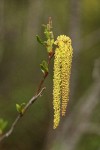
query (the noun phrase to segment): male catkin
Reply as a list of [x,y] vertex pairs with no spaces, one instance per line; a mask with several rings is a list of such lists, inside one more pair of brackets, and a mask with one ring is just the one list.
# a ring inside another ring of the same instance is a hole
[[54,129],[59,125],[60,119],[60,113],[63,117],[65,115],[66,111],[67,104],[69,99],[69,88],[70,76],[71,70],[72,56],[73,50],[71,44],[71,39],[65,35],[61,35],[59,36],[58,36],[56,41],[53,43],[58,47],[55,49],[55,53],[54,57],[55,55],[54,64],[54,70],[53,87],[53,100],[54,116]]

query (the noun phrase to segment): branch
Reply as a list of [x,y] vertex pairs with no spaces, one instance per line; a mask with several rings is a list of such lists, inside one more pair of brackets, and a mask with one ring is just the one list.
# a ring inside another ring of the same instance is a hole
[[24,108],[24,110],[23,114],[19,114],[16,118],[14,122],[13,122],[11,127],[8,132],[7,132],[3,135],[0,137],[0,142],[4,139],[11,135],[11,134],[13,131],[15,127],[24,114],[36,100],[40,97],[41,97],[41,96],[43,92],[46,88],[44,88],[46,87],[42,88],[40,92],[36,95],[31,98]]
[[[37,91],[35,95],[36,96],[33,96],[23,108],[24,109],[18,110],[20,109],[17,109],[19,113],[19,114],[16,118],[14,122],[12,124],[10,129],[6,133],[1,135],[0,140],[0,142],[4,139],[10,135],[11,135],[11,134],[13,131],[18,122],[22,117],[25,113],[30,107],[37,99],[37,98],[41,96],[43,92],[46,88],[44,86],[42,89],[43,84],[49,73],[48,69],[49,71],[49,68],[50,62],[53,56],[54,56],[53,47],[54,40],[53,33],[51,30],[52,26],[52,21],[50,16],[49,19],[49,23],[43,27],[45,27],[45,30],[43,30],[47,32],[44,32],[46,37],[47,41],[43,41],[45,42],[45,44],[48,54],[48,59],[46,63],[47,65],[47,69],[44,68],[43,73],[44,73],[42,79],[41,79],[39,84],[38,87]],[[50,43],[47,42],[49,39]],[[38,42],[40,43],[39,40]],[[43,65],[42,67],[44,67]]]
[[[49,73],[47,71],[43,76],[38,87],[37,94],[39,92],[43,84]],[[48,68],[50,64],[50,62],[51,60],[54,55],[54,52],[52,52],[50,56],[49,54],[47,65],[48,63]]]
[[[47,88],[46,87],[42,88],[42,86],[44,82],[48,75],[48,71],[46,74],[44,74],[40,82],[37,90],[36,95],[31,98],[24,108],[24,110],[23,114],[20,114],[19,112],[19,114],[16,118],[14,122],[13,122],[11,127],[8,132],[5,133],[5,134],[0,137],[0,142],[4,139],[11,135],[11,134],[13,131],[18,122],[22,117],[25,113],[30,107],[37,99],[38,98],[42,95],[43,91]],[[47,62],[48,66],[49,68],[50,62],[51,60],[54,55],[54,52],[53,52],[49,55],[48,60],[48,64]]]

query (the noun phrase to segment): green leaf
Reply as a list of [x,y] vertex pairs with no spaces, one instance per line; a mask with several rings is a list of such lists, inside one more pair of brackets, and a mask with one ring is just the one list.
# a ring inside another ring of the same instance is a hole
[[0,119],[0,134],[2,134],[8,123],[9,122],[5,121],[1,118]]
[[46,61],[44,59],[40,65],[41,69],[41,70],[44,74],[48,72],[48,65]]
[[22,115],[24,112],[24,108],[26,104],[24,103],[22,103],[21,106],[21,111]]
[[44,45],[44,43],[37,34],[36,36],[37,40],[40,44]]
[[16,108],[19,113],[21,113],[21,106],[18,104],[16,104]]
[[23,114],[25,105],[25,103],[20,104],[22,105],[16,104],[16,108],[19,113]]

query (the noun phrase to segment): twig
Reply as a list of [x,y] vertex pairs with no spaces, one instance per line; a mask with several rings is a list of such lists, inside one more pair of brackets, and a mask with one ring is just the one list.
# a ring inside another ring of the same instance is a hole
[[[0,140],[0,142],[4,139],[10,135],[11,135],[11,134],[13,131],[15,127],[18,122],[22,117],[25,113],[36,100],[37,98],[41,96],[43,92],[46,88],[44,87],[43,89],[42,86],[45,80],[48,75],[48,71],[47,73],[46,71],[42,78],[40,82],[36,93],[35,96],[32,97],[28,102],[23,109],[23,112],[19,113],[19,114],[16,118],[14,122],[12,123],[11,127],[5,134],[1,135]],[[49,54],[48,52],[48,62],[47,60],[48,67],[49,69],[50,62],[53,56],[54,56],[54,52],[52,50]],[[49,23],[51,26],[51,18],[49,18]]]
[[[40,82],[38,87],[37,94],[38,94],[45,80],[49,73],[47,71],[43,76]],[[50,62],[51,60],[54,55],[54,52],[53,52],[49,55],[48,60],[48,62],[47,63],[49,68]]]
[[7,132],[3,135],[0,137],[0,142],[4,139],[11,135],[11,134],[13,131],[15,127],[18,122],[22,117],[24,114],[36,100],[38,98],[42,95],[43,91],[47,88],[43,87],[45,88],[42,88],[40,92],[36,95],[31,98],[24,108],[24,110],[23,114],[19,114],[16,118],[14,122],[13,122],[11,127],[8,132]]
[[38,94],[45,80],[48,75],[48,73],[47,71],[41,80],[38,88],[37,93]]
[[[46,88],[47,87],[42,88],[42,86],[45,80],[48,75],[48,71],[43,77],[40,82],[38,88],[38,89],[35,96],[32,97],[28,102],[24,108],[24,110],[23,114],[19,114],[16,118],[14,122],[12,124],[10,129],[4,134],[0,137],[0,142],[4,139],[11,135],[11,134],[13,131],[18,122],[22,117],[24,114],[30,107],[37,99],[37,98],[41,96],[43,92]],[[50,64],[50,61],[54,55],[54,52],[52,52],[52,53],[48,58],[48,68]]]

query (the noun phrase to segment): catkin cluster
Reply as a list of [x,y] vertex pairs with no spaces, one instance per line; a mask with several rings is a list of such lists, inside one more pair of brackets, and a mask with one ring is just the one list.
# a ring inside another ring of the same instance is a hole
[[71,68],[72,56],[73,50],[71,44],[71,39],[65,35],[61,35],[59,36],[58,36],[56,41],[53,43],[58,47],[55,50],[54,68],[53,87],[53,100],[54,116],[54,129],[59,125],[60,119],[60,113],[63,117],[65,115],[66,111],[67,104],[69,99],[69,86],[70,78]]

